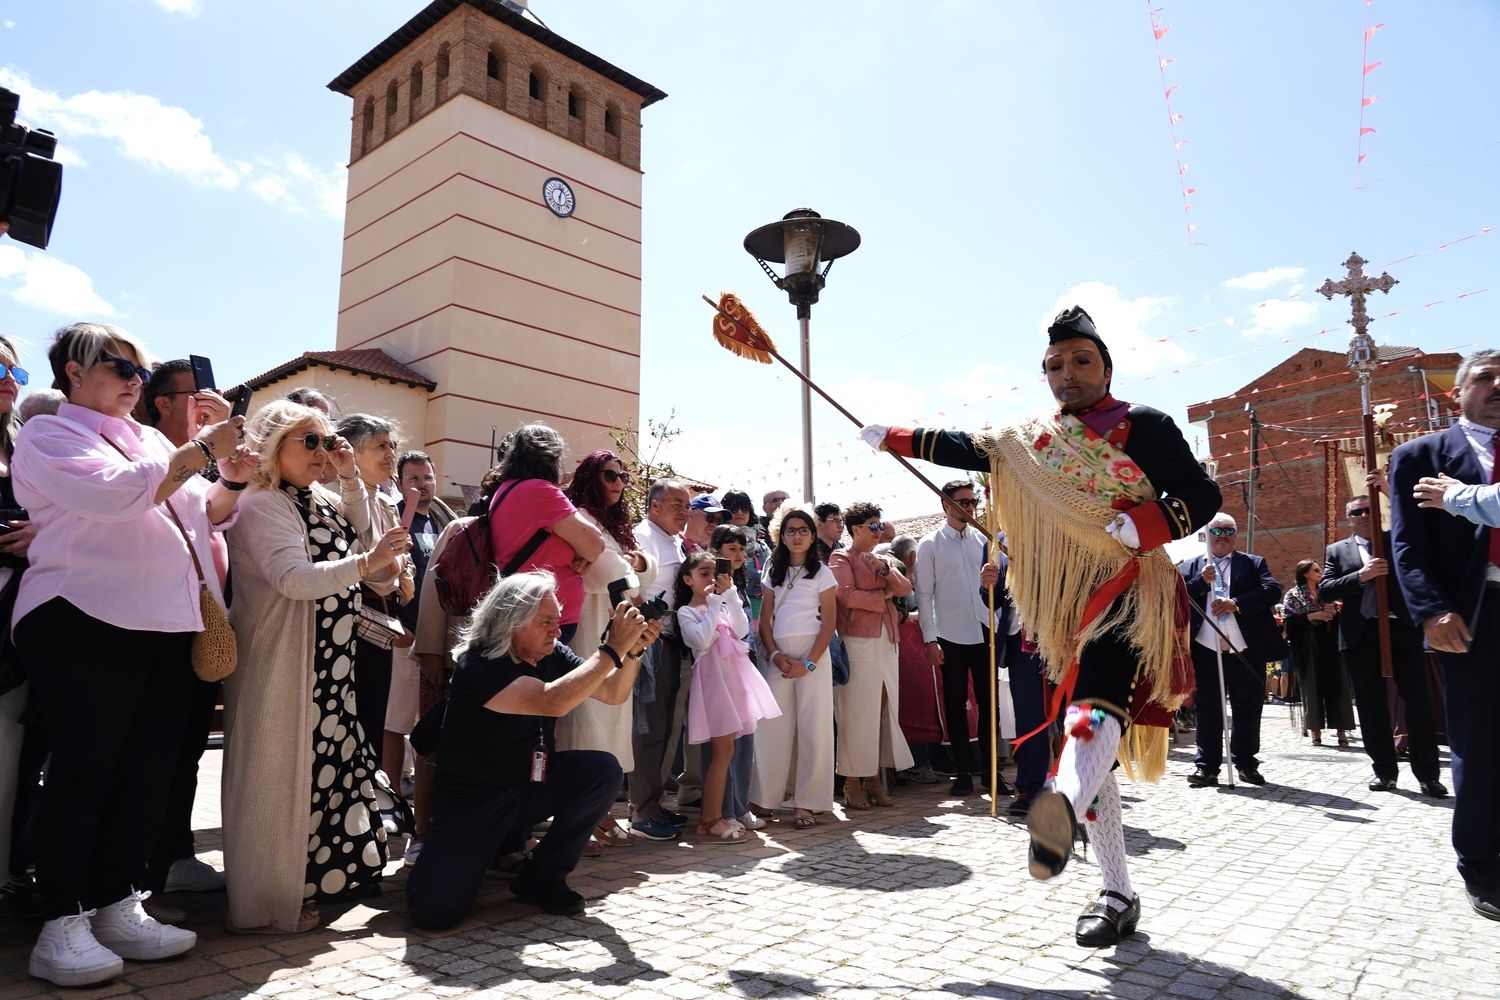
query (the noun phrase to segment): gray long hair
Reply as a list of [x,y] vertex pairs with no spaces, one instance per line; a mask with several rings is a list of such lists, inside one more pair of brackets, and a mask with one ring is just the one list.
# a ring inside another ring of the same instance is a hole
[[531,622],[547,597],[556,593],[556,577],[548,570],[534,570],[508,576],[498,582],[479,602],[459,634],[459,641],[452,651],[455,661],[471,648],[488,658],[506,657],[511,651],[513,634]]

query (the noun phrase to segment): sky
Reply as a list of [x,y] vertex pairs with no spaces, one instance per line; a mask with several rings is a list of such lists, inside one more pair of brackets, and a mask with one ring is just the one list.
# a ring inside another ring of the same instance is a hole
[[[740,360],[714,344],[702,293],[737,292],[793,362],[799,349],[795,311],[741,247],[746,232],[804,205],[858,229],[863,245],[834,266],[811,321],[813,378],[864,422],[978,428],[1048,408],[1039,365],[1049,317],[1074,302],[1091,311],[1116,360],[1115,395],[1173,413],[1200,455],[1214,445],[1185,421],[1188,404],[1229,394],[1304,346],[1346,349],[1348,305],[1313,292],[1355,250],[1401,282],[1371,305],[1375,340],[1435,351],[1493,346],[1500,323],[1500,63],[1500,5],[1487,0],[1264,0],[1255,4],[1116,0],[746,3],[532,0],[551,30],[668,92],[643,114],[642,418],[680,430],[659,452],[684,473],[724,488],[801,490],[800,395],[790,373]],[[0,84],[22,93],[21,121],[58,132],[66,173],[62,208],[48,253],[0,238],[0,332],[20,339],[35,385],[48,383],[44,350],[53,329],[77,318],[121,323],[164,358],[207,353],[226,386],[306,351],[333,348],[351,104],[325,84],[420,9],[420,0],[0,0]],[[858,442],[854,425],[814,398],[815,477],[818,500],[875,499],[890,517],[927,513],[935,502],[906,472]]]

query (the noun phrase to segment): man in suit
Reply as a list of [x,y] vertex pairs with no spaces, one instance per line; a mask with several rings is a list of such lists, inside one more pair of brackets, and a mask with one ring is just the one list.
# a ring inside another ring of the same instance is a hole
[[[1233,516],[1220,512],[1207,523],[1209,552],[1178,564],[1193,605],[1190,629],[1196,685],[1195,700],[1198,709],[1196,767],[1187,780],[1192,787],[1216,786],[1223,755],[1223,703],[1219,680],[1219,666],[1222,653],[1223,678],[1232,710],[1230,754],[1239,779],[1246,784],[1265,785],[1257,762],[1267,663],[1285,656],[1286,647],[1271,611],[1283,593],[1263,557],[1237,551],[1237,525]],[[1204,619],[1205,604],[1218,627],[1218,632]],[[1238,650],[1253,667],[1253,673],[1234,652]]]
[[1500,728],[1495,724],[1500,708],[1500,528],[1481,527],[1418,502],[1413,492],[1424,477],[1451,477],[1465,484],[1495,482],[1495,449],[1500,420],[1500,350],[1483,350],[1466,357],[1458,369],[1455,388],[1463,417],[1454,427],[1401,445],[1392,455],[1391,474],[1393,553],[1402,594],[1430,649],[1436,650],[1445,671],[1448,733],[1455,795],[1452,840],[1471,907],[1489,919],[1500,920]]
[[[1374,770],[1368,786],[1375,791],[1395,791],[1398,767],[1385,680],[1381,675],[1375,589],[1377,579],[1389,578],[1390,567],[1387,559],[1371,559],[1369,544],[1372,520],[1377,510],[1371,497],[1351,497],[1345,508],[1352,535],[1327,547],[1324,575],[1318,589],[1322,602],[1344,601],[1338,620],[1339,647],[1354,690],[1362,739]],[[1440,782],[1435,730],[1427,683],[1427,666],[1419,634],[1399,588],[1387,586],[1392,666],[1397,689],[1405,704],[1411,769],[1424,795],[1440,798],[1448,793]],[[1389,531],[1382,536],[1389,547]],[[1378,476],[1370,481],[1379,486]]]

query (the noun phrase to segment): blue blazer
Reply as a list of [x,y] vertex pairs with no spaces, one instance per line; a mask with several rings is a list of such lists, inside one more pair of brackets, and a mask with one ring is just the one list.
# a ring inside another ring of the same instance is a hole
[[[1282,598],[1282,589],[1271,573],[1265,558],[1236,550],[1231,556],[1229,597],[1241,607],[1235,618],[1246,643],[1246,656],[1254,661],[1267,662],[1282,658],[1286,653],[1286,645],[1273,616],[1273,608]],[[1211,592],[1211,585],[1201,576],[1206,560],[1206,555],[1198,555],[1179,564],[1178,569],[1186,582],[1192,608],[1189,640],[1194,642],[1203,622],[1203,607]]]
[[1472,632],[1484,592],[1488,560],[1487,529],[1439,509],[1422,509],[1411,493],[1419,478],[1444,473],[1468,485],[1485,482],[1483,471],[1461,427],[1456,424],[1442,432],[1401,444],[1391,457],[1389,486],[1392,503],[1392,548],[1394,572],[1416,627],[1428,618],[1447,612],[1461,613]]

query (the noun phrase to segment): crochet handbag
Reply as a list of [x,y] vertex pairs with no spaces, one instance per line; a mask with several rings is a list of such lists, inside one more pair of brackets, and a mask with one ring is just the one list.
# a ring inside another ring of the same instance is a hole
[[191,662],[195,675],[200,679],[210,683],[222,680],[233,672],[237,664],[237,648],[234,630],[225,613],[209,589],[200,561],[181,521],[169,501],[164,501],[170,516],[184,537],[200,583],[199,600],[204,629],[194,635],[191,650]]

